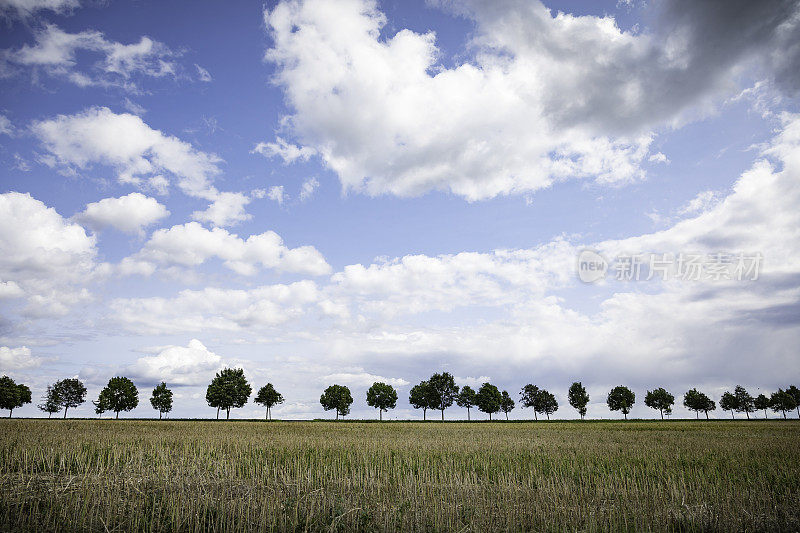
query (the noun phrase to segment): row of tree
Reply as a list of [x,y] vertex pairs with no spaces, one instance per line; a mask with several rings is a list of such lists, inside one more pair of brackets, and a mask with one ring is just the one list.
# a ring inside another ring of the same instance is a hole
[[[476,408],[490,417],[501,411],[507,416],[517,406],[510,393],[486,382],[476,391],[467,385],[459,387],[449,372],[435,374],[411,388],[408,401],[414,408],[423,410],[423,418],[427,419],[427,410],[439,410],[443,421],[445,410],[454,404],[467,409],[467,418],[471,420],[471,409]],[[800,418],[800,390],[796,386],[780,389],[769,396],[762,394],[754,397],[738,384],[733,391],[725,391],[719,401],[720,408],[726,411],[744,413],[748,417],[758,410],[781,412],[786,419],[786,413],[796,409]],[[217,409],[217,419],[222,410],[229,419],[231,409],[243,407],[249,399],[252,389],[241,368],[227,368],[218,372],[207,388],[206,399],[209,406]],[[93,404],[97,415],[113,411],[117,419],[120,412],[133,410],[139,403],[139,391],[129,378],[117,376],[110,379]],[[64,419],[69,409],[85,403],[86,388],[80,380],[70,377],[48,386],[39,409],[51,415],[64,409]],[[520,406],[533,409],[535,420],[540,414],[549,417],[558,410],[559,404],[554,394],[533,384],[527,384],[520,390]],[[9,418],[14,410],[32,401],[29,386],[15,383],[8,375],[0,378],[0,408],[9,410]],[[335,383],[324,390],[319,402],[325,410],[335,410],[337,420],[349,414],[353,399],[350,388]],[[392,385],[376,381],[368,390],[366,395],[367,405],[378,409],[380,421],[383,413],[396,407],[398,394]],[[621,412],[626,419],[636,401],[635,393],[626,386],[616,386],[606,395],[606,403],[610,410]],[[672,413],[676,398],[663,387],[647,391],[644,402],[646,406],[659,411],[661,418]],[[717,408],[717,403],[704,393],[694,388],[684,394],[683,405],[696,413],[697,418],[702,411],[707,416]],[[162,382],[152,390],[150,402],[161,418],[172,410],[173,392]],[[266,408],[265,418],[271,419],[271,408],[284,402],[284,398],[270,382],[259,389],[254,401]],[[591,398],[581,382],[573,382],[568,391],[568,403],[584,418]]]

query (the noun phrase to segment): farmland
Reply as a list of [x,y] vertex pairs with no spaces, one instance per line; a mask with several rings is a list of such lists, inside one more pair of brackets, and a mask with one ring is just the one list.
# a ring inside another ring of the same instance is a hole
[[83,420],[10,420],[0,420],[0,530],[189,531],[291,530],[362,531],[632,530],[795,531],[800,527],[800,423],[793,421],[730,421],[491,423],[418,423]]

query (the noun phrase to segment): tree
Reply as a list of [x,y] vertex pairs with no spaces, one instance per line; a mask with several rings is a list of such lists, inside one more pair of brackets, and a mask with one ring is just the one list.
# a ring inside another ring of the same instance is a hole
[[444,422],[444,411],[453,404],[457,397],[459,392],[459,388],[455,383],[453,376],[447,372],[442,373],[434,373],[428,381],[432,397],[433,403],[435,403],[435,408],[441,410],[441,418]]
[[212,381],[207,388],[206,399],[209,406],[217,408],[217,420],[219,417],[220,408],[226,410],[226,419],[229,419],[230,411],[231,408],[241,408],[246,404],[252,391],[251,387],[246,378],[242,368],[226,368],[216,373]]
[[48,418],[50,418],[53,413],[59,412],[61,407],[52,385],[48,385],[45,395],[42,398],[42,403],[37,406],[41,411],[48,413]]
[[583,420],[587,411],[586,405],[588,405],[590,398],[585,388],[583,387],[581,382],[575,382],[569,387],[568,400],[571,406],[577,410]]
[[265,419],[271,420],[271,408],[276,405],[283,403],[285,398],[278,392],[275,389],[271,383],[267,383],[265,386],[261,387],[254,401],[266,407]]
[[502,395],[497,387],[489,383],[484,383],[479,389],[476,395],[476,405],[480,411],[484,412],[489,414],[489,420],[492,420],[492,414],[500,411],[502,402]]
[[696,417],[699,418],[699,412],[704,411],[708,420],[708,412],[716,409],[716,403],[706,395],[694,388],[685,393],[683,403],[685,407],[696,412]]
[[770,405],[773,411],[775,412],[782,411],[784,419],[786,419],[786,412],[796,408],[797,404],[792,395],[786,391],[779,388],[776,392],[771,395],[770,401]]
[[515,402],[510,396],[507,391],[503,390],[501,396],[500,409],[504,412],[506,416],[506,420],[508,420],[508,413],[512,411],[515,406]]
[[97,414],[99,419],[103,413],[109,410],[109,407],[106,400],[102,398],[98,398],[98,400],[93,400],[92,403],[94,407],[95,414]]
[[463,408],[466,408],[468,412],[468,420],[470,420],[470,409],[476,405],[476,394],[474,390],[470,387],[465,385],[466,386],[462,387],[456,400],[457,405]]
[[796,410],[799,418],[800,418],[800,389],[794,385],[790,385],[785,391],[792,396],[795,401],[796,406]]
[[326,411],[336,409],[336,421],[341,414],[342,418],[350,412],[350,407],[353,401],[349,388],[345,386],[335,384],[328,387],[320,397],[320,402],[322,406]]
[[732,418],[734,418],[734,411],[738,410],[738,402],[736,396],[727,390],[720,398],[720,406],[723,410],[727,411],[731,411]]
[[662,419],[663,421],[665,411],[670,414],[675,401],[675,399],[673,395],[663,388],[658,388],[651,391],[647,391],[644,404],[648,407],[659,410]]
[[767,415],[767,411],[771,406],[770,399],[763,394],[759,394],[754,401],[754,405],[757,410],[763,410],[765,414],[765,419],[769,418]]
[[67,418],[67,412],[70,407],[75,408],[85,402],[86,389],[82,382],[74,378],[60,380],[53,385],[54,394],[61,406],[64,407],[64,418]]
[[624,414],[625,420],[635,402],[635,393],[625,386],[617,386],[610,391],[607,397],[607,405],[611,411],[620,411]]
[[734,390],[734,396],[736,397],[737,405],[736,410],[739,412],[745,412],[748,420],[749,418],[749,414],[755,411],[754,399],[746,390],[743,386],[737,385]]
[[8,418],[11,418],[14,409],[21,407],[25,404],[31,403],[31,392],[28,386],[21,384],[16,384],[12,378],[4,375],[0,379],[0,409],[9,409],[9,414]]
[[159,412],[159,419],[161,419],[164,413],[168,413],[172,410],[173,400],[173,395],[172,390],[168,389],[165,382],[162,382],[153,389],[150,401],[152,407]]
[[423,409],[423,420],[426,420],[426,413],[428,409],[435,408],[437,407],[437,399],[428,381],[423,381],[411,388],[409,395],[409,403],[416,409]]
[[[532,384],[527,384],[521,389],[520,396],[520,403],[522,404],[523,408],[527,407],[531,408],[535,406],[535,402],[539,391],[538,387]],[[538,420],[537,411],[534,409],[535,420]]]
[[558,403],[554,395],[545,389],[540,389],[537,393],[534,400],[534,413],[546,414],[548,421],[550,415],[557,411],[558,407]]
[[398,398],[396,390],[391,385],[380,382],[374,382],[367,392],[367,405],[379,409],[379,418],[382,422],[382,413],[396,407],[396,403]]
[[133,382],[126,377],[117,376],[110,379],[106,387],[101,390],[96,407],[101,408],[105,411],[114,411],[117,419],[121,411],[129,411],[137,407],[139,402],[138,391]]

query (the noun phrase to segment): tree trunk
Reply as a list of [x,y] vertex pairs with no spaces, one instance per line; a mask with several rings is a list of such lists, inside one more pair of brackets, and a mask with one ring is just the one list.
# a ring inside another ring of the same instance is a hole
[[749,420],[749,411],[745,411],[747,419]]
[[534,412],[535,420],[538,421],[538,418],[537,413],[534,409]]
[[52,416],[52,412],[50,412],[49,411],[48,418],[51,418]]
[[13,411],[13,409],[9,409],[9,414],[8,418],[10,419],[12,415]]
[[468,408],[468,421],[470,421],[470,409],[468,406],[467,410]]
[[381,409],[379,409],[379,420],[382,421],[382,414],[383,410]]
[[444,421],[444,409],[441,409],[441,419],[443,423]]
[[506,420],[508,420],[508,412],[505,412]]
[[337,408],[336,412],[336,416],[335,420],[338,421],[339,417],[339,412]]
[[219,417],[220,407],[217,407],[217,411],[216,418],[218,421]]
[[547,413],[547,419],[549,422],[549,413]]
[[160,410],[159,412],[159,420],[161,420],[163,415],[163,414]]
[[663,411],[664,410],[660,409],[660,413],[662,421],[664,418]]
[[68,408],[66,407],[65,406],[64,415],[64,419],[66,419],[67,413]]
[[768,410],[764,409],[765,417],[766,420],[768,417],[767,411]]
[[786,418],[786,412],[784,409],[783,414],[785,420]]
[[227,407],[226,410],[226,420],[229,420],[230,408],[231,407]]
[[489,412],[489,419],[491,422],[492,418],[492,414],[493,413]]
[[115,415],[115,419],[118,419],[119,411],[115,411],[116,417]]
[[736,418],[734,416],[734,412],[732,411],[731,410],[732,419]]
[[427,409],[425,408],[423,408],[423,419],[425,422],[426,418],[426,413]]
[[623,410],[624,417],[626,421],[627,419],[627,412],[626,414]]

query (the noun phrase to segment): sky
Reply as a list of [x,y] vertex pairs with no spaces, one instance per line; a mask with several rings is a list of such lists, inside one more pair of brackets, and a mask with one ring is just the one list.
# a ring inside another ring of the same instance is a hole
[[[407,402],[410,387],[436,372],[451,372],[460,386],[491,382],[516,398],[526,382],[550,389],[560,403],[556,418],[577,418],[565,395],[572,381],[581,381],[590,393],[589,418],[619,418],[604,405],[608,389],[625,384],[637,394],[631,417],[658,417],[643,402],[646,391],[665,386],[678,398],[673,417],[695,416],[680,405],[684,391],[696,386],[714,399],[742,383],[753,395],[800,383],[800,3],[787,1],[601,2],[514,0],[282,0],[277,2],[0,0],[0,372],[31,386],[34,401],[14,415],[43,416],[36,406],[49,383],[76,376],[88,386],[87,401],[73,415],[94,416],[91,402],[112,375],[127,375],[140,389],[140,405],[126,416],[157,416],[148,401],[153,386],[165,380],[176,396],[171,417],[213,417],[204,388],[223,366],[243,367],[255,391],[270,381],[287,400],[272,415],[286,420],[332,417],[317,401],[323,389],[334,382],[352,388],[354,418],[378,418],[364,396],[376,380],[395,385],[400,400],[387,419],[422,419]],[[233,418],[264,416],[252,399]],[[465,418],[466,412],[454,405],[445,418]],[[533,418],[518,405],[509,418]]]

